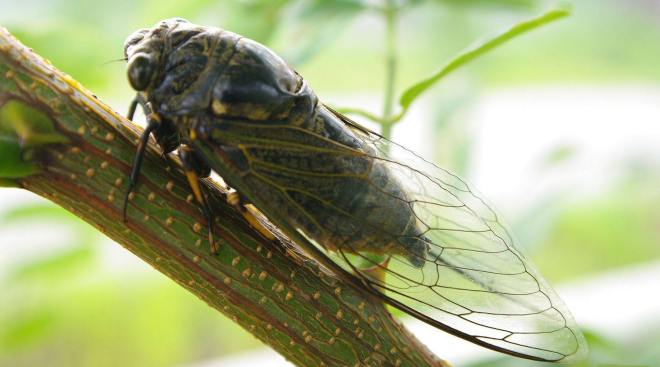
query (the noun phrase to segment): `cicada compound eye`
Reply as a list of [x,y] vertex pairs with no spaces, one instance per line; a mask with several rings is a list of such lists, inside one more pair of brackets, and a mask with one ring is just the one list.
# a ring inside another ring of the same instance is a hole
[[144,91],[149,85],[153,77],[153,75],[156,69],[152,57],[145,53],[139,53],[130,58],[128,65],[128,78],[131,85],[136,91]]

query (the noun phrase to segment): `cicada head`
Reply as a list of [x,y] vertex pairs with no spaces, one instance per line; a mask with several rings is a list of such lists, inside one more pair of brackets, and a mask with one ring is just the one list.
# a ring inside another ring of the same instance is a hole
[[279,57],[265,46],[230,32],[216,28],[196,26],[181,19],[168,19],[160,22],[150,29],[142,29],[135,32],[125,42],[125,55],[128,62],[128,79],[133,88],[141,93],[159,115],[175,120],[179,117],[204,114],[227,118],[263,122],[285,121],[295,123],[308,119],[317,103],[316,97],[300,76]]
[[199,26],[193,25],[181,18],[174,18],[161,21],[150,29],[143,28],[130,35],[124,43],[124,55],[128,63],[127,73],[130,84],[137,91],[147,93],[156,88],[163,80],[167,58],[173,47],[173,43],[185,37],[199,33]]
[[181,143],[179,129],[175,121],[167,116],[160,114],[159,108],[154,97],[163,94],[153,92],[162,85],[167,73],[173,69],[168,64],[168,60],[174,48],[188,39],[202,32],[203,28],[191,24],[182,18],[175,18],[162,21],[150,29],[140,29],[129,36],[125,42],[124,47],[125,58],[128,62],[127,69],[128,80],[132,87],[142,96],[142,100],[148,102],[152,109],[159,114],[158,126],[153,133],[158,143],[165,152],[170,152],[176,149]]

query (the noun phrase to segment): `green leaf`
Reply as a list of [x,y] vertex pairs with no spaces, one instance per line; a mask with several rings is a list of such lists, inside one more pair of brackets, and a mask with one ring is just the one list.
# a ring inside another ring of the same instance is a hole
[[556,20],[565,17],[571,13],[568,9],[561,8],[551,10],[538,17],[518,23],[507,30],[482,43],[472,47],[463,52],[447,63],[438,71],[429,77],[416,83],[404,91],[400,98],[400,104],[403,110],[398,117],[399,119],[414,101],[423,93],[444,77],[465,64],[512,39],[529,31]]
[[24,177],[38,172],[38,166],[33,162],[34,148],[42,145],[67,142],[66,137],[56,131],[51,119],[44,113],[19,100],[10,100],[0,107],[0,178],[6,179]]
[[38,172],[38,167],[34,164],[24,159],[22,150],[18,141],[18,139],[15,135],[0,131],[0,178],[3,178],[2,186],[12,186],[10,178],[16,178],[28,176]]
[[371,121],[377,123],[382,124],[384,123],[383,119],[373,113],[366,110],[360,108],[346,107],[336,107],[334,109],[343,114],[348,114],[360,116],[365,118]]

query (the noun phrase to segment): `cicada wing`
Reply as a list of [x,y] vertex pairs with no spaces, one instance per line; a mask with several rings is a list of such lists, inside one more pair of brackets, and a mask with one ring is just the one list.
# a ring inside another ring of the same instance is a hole
[[[548,361],[570,361],[579,359],[587,352],[586,344],[571,315],[559,298],[526,258],[513,245],[511,238],[494,213],[461,179],[336,113],[351,131],[348,145],[303,128],[284,124],[257,124],[249,122],[231,121],[210,134],[214,140],[194,142],[195,148],[201,150],[211,167],[231,185],[245,196],[272,222],[307,252],[335,272],[366,286],[385,301],[427,323],[477,344],[520,357]],[[389,246],[379,253],[365,253],[364,233],[378,233],[382,244]],[[346,211],[342,202],[353,199],[338,196],[352,193],[351,188],[363,190],[353,198],[362,200],[361,213]],[[327,252],[311,239],[310,233],[321,233],[327,238],[333,238],[334,253]],[[414,218],[405,228],[391,225],[402,222],[402,218]],[[308,226],[304,229],[292,223],[292,216]],[[373,269],[379,266],[385,277],[373,276]],[[226,162],[245,167],[238,171]],[[382,254],[390,255],[385,267]],[[223,144],[241,147],[228,149]],[[391,228],[401,228],[400,232],[393,232]]]
[[[418,231],[415,236],[392,233],[392,239],[408,250],[411,242],[425,243],[427,250],[423,255],[411,251],[408,256],[395,254],[382,269],[386,274],[385,278],[373,277],[353,263],[380,265],[365,255],[343,256],[345,262],[370,285],[381,292],[396,306],[433,325],[476,343],[511,354],[539,360],[568,362],[584,358],[588,348],[585,340],[568,309],[532,264],[514,245],[510,235],[493,210],[458,176],[427,161],[411,151],[361,127],[337,113],[354,130],[354,134],[373,147],[374,166],[385,165],[405,189],[387,192],[405,202],[416,219]],[[337,248],[350,251],[351,243],[347,242]]]

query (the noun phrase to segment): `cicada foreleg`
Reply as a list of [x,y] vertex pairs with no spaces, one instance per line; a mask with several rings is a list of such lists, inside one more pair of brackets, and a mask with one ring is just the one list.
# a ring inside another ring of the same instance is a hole
[[157,129],[160,123],[160,118],[156,115],[152,113],[149,104],[144,102],[138,95],[132,102],[129,108],[128,118],[132,119],[138,104],[142,106],[147,117],[147,125],[139,140],[129,179],[129,185],[124,197],[122,211],[122,218],[125,223],[129,197],[137,182],[142,163],[148,142],[151,133]]
[[148,116],[150,112],[151,112],[149,107],[143,97],[139,94],[137,94],[135,98],[131,101],[127,115],[126,118],[132,121],[138,105],[142,107],[145,116]]
[[199,182],[199,178],[205,178],[209,176],[211,171],[207,164],[189,147],[185,145],[181,145],[178,150],[178,154],[181,160],[186,177],[192,191],[193,195],[196,200],[202,207],[203,212],[208,224],[208,238],[212,254],[217,254],[219,247],[214,241],[213,236],[213,218],[211,210],[207,200],[202,191],[202,188]]

